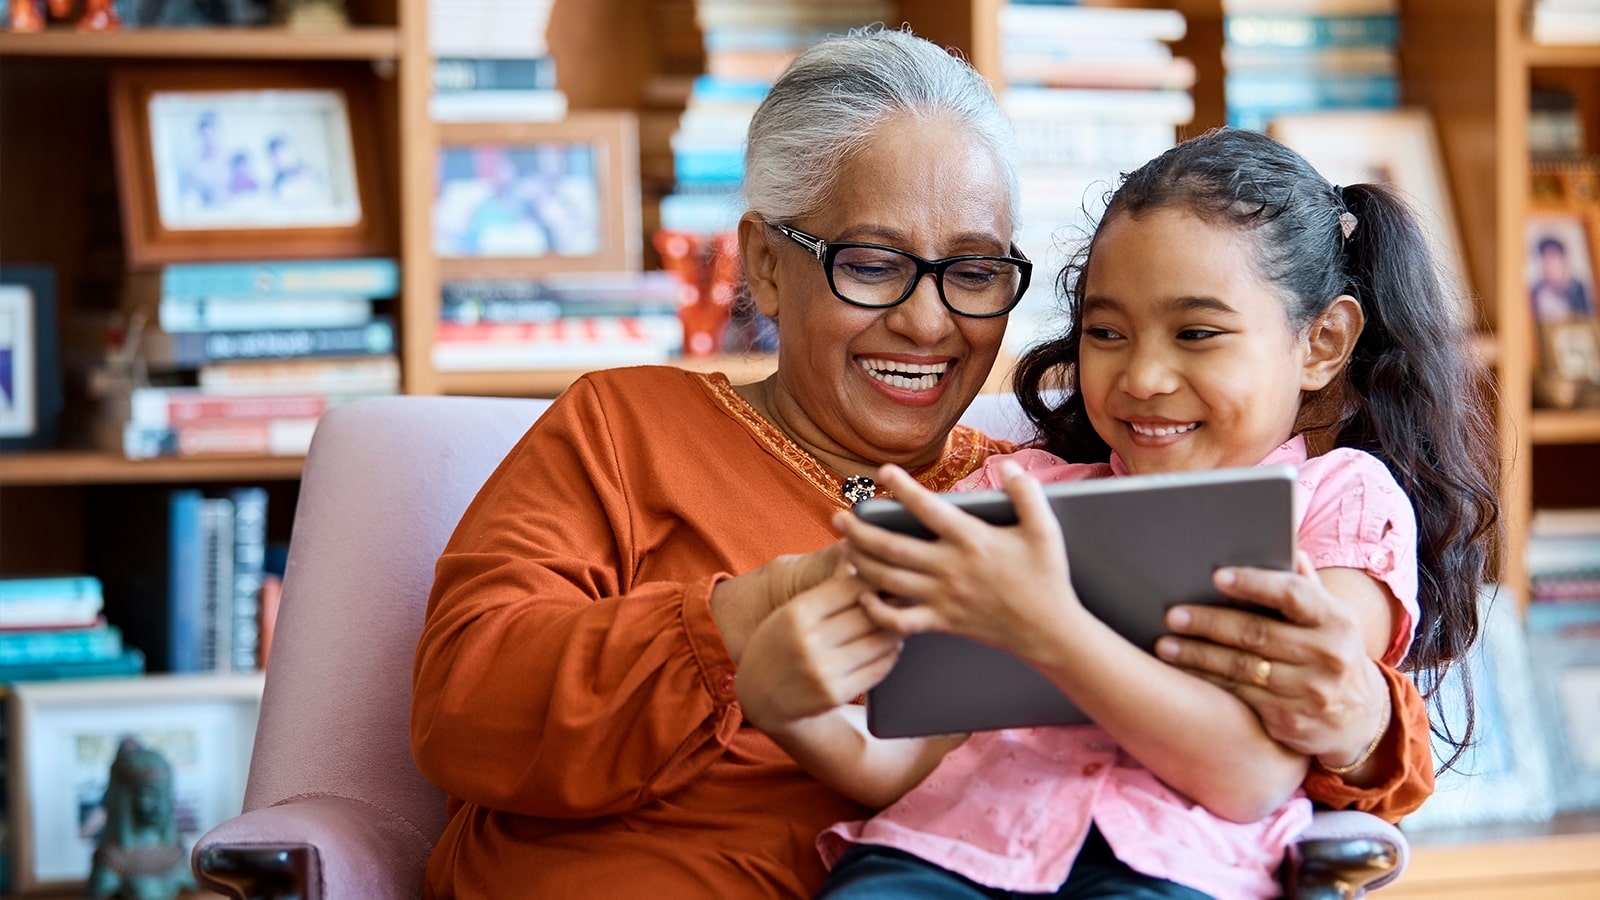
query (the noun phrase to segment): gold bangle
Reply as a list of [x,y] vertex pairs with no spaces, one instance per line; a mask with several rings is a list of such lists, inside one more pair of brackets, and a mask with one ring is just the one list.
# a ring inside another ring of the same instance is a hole
[[1346,775],[1356,770],[1369,761],[1387,734],[1392,718],[1392,704],[1387,696],[1382,720],[1376,735],[1353,762],[1340,766],[1330,766],[1326,764],[1318,757],[1316,761],[1318,766],[1328,773],[1335,775]]

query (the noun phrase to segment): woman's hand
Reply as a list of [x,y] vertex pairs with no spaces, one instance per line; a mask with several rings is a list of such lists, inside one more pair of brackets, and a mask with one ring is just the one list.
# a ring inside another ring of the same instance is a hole
[[713,587],[710,599],[710,608],[733,662],[740,663],[749,638],[770,613],[787,603],[790,599],[822,582],[836,571],[843,557],[843,545],[837,543],[810,553],[778,556],[758,568],[720,582]]
[[1366,574],[1344,569],[1315,570],[1307,554],[1299,553],[1295,573],[1248,568],[1219,568],[1214,583],[1224,595],[1281,613],[1283,621],[1246,610],[1219,606],[1183,605],[1168,611],[1167,625],[1184,637],[1162,636],[1155,645],[1158,657],[1203,675],[1233,692],[1257,711],[1268,733],[1282,744],[1335,768],[1356,759],[1374,740],[1388,715],[1389,690],[1373,658],[1384,651],[1374,638],[1388,629],[1387,593]]
[[899,656],[900,635],[877,626],[856,602],[866,586],[850,574],[849,567],[841,561],[826,579],[792,597],[763,620],[750,637],[737,674],[736,693],[746,720],[764,730],[775,731],[794,721],[814,716],[853,700],[885,678]]
[[930,541],[902,535],[871,525],[848,512],[835,515],[835,525],[846,538],[848,560],[873,592],[863,596],[860,603],[878,624],[904,634],[928,631],[946,631],[1008,649],[1023,659],[1037,659],[1045,653],[1038,638],[1049,629],[1070,626],[1074,612],[1086,614],[1072,589],[1060,527],[1038,483],[1014,463],[1006,462],[1000,468],[1004,488],[1019,512],[1016,527],[991,526],[924,488],[898,467],[884,466],[878,479],[937,539]]

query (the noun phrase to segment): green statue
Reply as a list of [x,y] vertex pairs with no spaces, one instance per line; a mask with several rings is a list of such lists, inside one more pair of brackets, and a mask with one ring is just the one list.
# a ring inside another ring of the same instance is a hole
[[189,870],[187,854],[177,834],[172,770],[165,757],[130,738],[123,740],[113,761],[104,800],[106,820],[94,853],[86,891],[87,898],[119,898],[123,900],[173,900],[181,891],[195,886]]

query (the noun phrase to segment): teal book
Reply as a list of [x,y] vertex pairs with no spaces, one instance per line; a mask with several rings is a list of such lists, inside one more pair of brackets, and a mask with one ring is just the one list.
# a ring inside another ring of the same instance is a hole
[[89,628],[45,629],[0,632],[0,666],[35,664],[102,662],[118,658],[124,649],[120,629],[113,625],[102,623]]
[[1334,16],[1253,13],[1224,16],[1224,38],[1227,45],[1238,47],[1273,47],[1306,49],[1361,46],[1396,46],[1400,38],[1399,17],[1390,14]]
[[161,271],[161,295],[165,297],[309,297],[354,296],[370,298],[391,298],[399,292],[399,264],[393,258],[348,258],[344,259],[170,264]]
[[103,594],[100,580],[90,575],[63,575],[41,577],[0,579],[0,629],[23,628],[44,628],[86,626],[96,622],[103,608]]
[[143,653],[135,648],[125,648],[117,657],[108,660],[0,665],[0,683],[87,678],[132,677],[142,675],[146,669]]

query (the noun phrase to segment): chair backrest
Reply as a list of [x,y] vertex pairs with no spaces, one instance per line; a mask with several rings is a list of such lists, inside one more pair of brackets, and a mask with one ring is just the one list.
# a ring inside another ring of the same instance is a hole
[[306,460],[243,810],[266,808],[299,797],[334,796],[370,804],[406,821],[432,843],[445,825],[445,796],[419,773],[409,751],[408,726],[413,658],[437,559],[464,509],[500,460],[546,407],[549,401],[482,398],[386,397],[359,401],[336,408],[322,418]]

